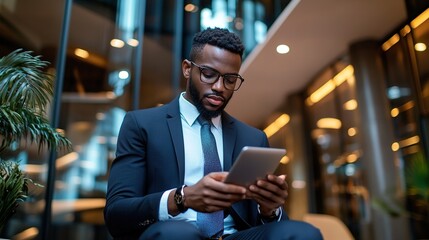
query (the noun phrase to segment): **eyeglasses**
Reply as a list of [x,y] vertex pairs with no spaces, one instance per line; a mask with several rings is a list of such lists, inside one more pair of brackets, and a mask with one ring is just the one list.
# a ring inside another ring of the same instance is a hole
[[218,81],[218,79],[222,76],[224,87],[229,90],[237,91],[240,87],[242,83],[245,80],[238,74],[232,74],[228,73],[223,75],[221,74],[216,70],[212,68],[198,65],[192,61],[190,61],[192,65],[194,65],[199,68],[200,72],[200,80],[205,83],[212,84],[213,84]]

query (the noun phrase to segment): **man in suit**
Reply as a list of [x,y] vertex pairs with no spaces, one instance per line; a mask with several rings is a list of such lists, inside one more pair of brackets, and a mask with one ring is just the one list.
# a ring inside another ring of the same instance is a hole
[[[105,222],[112,236],[117,239],[322,239],[319,230],[306,223],[288,219],[283,207],[288,194],[285,176],[270,175],[247,188],[224,182],[230,168],[243,146],[253,146],[268,147],[268,140],[264,133],[239,121],[226,113],[224,109],[235,91],[241,86],[243,79],[238,73],[242,62],[243,44],[237,35],[225,29],[209,28],[194,35],[190,57],[182,62],[182,72],[187,82],[186,90],[171,102],[160,107],[128,112],[123,121],[118,139],[116,158],[111,166],[105,211]],[[205,174],[205,161],[200,134],[201,124],[198,116],[209,121],[211,132],[214,136],[216,148],[221,170]],[[218,218],[211,222],[202,224],[204,216],[212,216],[221,214],[221,229],[214,234],[206,232],[205,227],[215,227]]]

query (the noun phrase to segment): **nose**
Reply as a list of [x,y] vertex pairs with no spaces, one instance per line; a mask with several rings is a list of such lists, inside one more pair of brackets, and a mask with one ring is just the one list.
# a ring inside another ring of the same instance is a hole
[[215,81],[212,85],[212,89],[218,91],[218,92],[221,91],[225,90],[225,87],[223,81],[223,76],[219,76],[219,77],[216,82]]

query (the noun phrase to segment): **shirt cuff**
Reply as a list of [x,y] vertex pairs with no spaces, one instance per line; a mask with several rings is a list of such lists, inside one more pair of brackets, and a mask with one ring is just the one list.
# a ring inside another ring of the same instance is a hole
[[170,217],[170,215],[168,213],[168,197],[171,191],[175,190],[176,189],[172,189],[165,191],[162,195],[161,200],[160,198],[159,213],[159,221],[164,221],[169,219]]

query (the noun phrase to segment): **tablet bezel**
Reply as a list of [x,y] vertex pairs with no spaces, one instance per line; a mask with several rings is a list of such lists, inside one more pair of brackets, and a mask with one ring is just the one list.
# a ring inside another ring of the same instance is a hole
[[286,153],[286,149],[276,148],[262,147],[258,147],[244,146],[230,170],[225,182],[248,187],[250,185],[256,182],[257,179],[265,178],[267,174],[273,174]]

